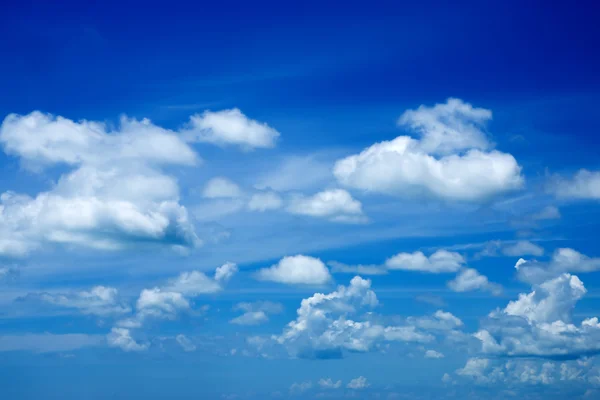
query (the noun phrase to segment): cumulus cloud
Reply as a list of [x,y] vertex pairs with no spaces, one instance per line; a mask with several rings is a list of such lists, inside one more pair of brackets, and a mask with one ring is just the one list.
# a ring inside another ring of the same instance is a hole
[[[347,286],[339,286],[337,290],[327,294],[317,293],[310,297],[302,300],[296,319],[288,324],[280,335],[272,336],[275,341],[286,348],[292,356],[306,358],[341,358],[345,352],[367,352],[377,348],[386,342],[427,343],[434,340],[435,336],[418,326],[419,319],[407,319],[404,324],[385,325],[378,322],[373,314],[368,312],[378,305],[377,295],[371,290],[371,282],[356,275]],[[456,326],[457,321],[450,321],[451,314],[441,314],[431,317],[432,324],[437,322],[439,327]],[[423,320],[425,327],[427,321]]]
[[412,253],[400,253],[386,260],[385,264],[388,269],[399,270],[415,271],[431,273],[449,273],[458,271],[464,265],[465,261],[463,257],[458,253],[443,250],[439,250],[427,257],[420,251]]
[[326,389],[336,389],[340,388],[342,384],[342,380],[334,381],[330,378],[325,379],[323,378],[318,381],[318,384],[321,388]]
[[424,355],[425,358],[429,358],[436,359],[444,358],[444,355],[441,353],[434,350],[427,350]]
[[559,176],[552,176],[548,185],[549,190],[556,196],[560,198],[571,199],[585,199],[600,200],[600,171],[591,171],[584,169],[580,169],[574,176],[567,178]]
[[243,311],[243,314],[229,321],[232,323],[240,325],[258,325],[267,322],[269,319],[268,314],[280,314],[283,310],[283,306],[279,303],[264,301],[258,301],[260,302],[249,303],[245,302],[239,303],[234,307],[234,311]]
[[191,116],[188,126],[181,132],[187,140],[193,142],[206,142],[222,146],[229,145],[235,145],[240,147],[245,150],[249,150],[257,148],[271,148],[275,146],[277,140],[280,135],[278,131],[266,124],[249,118],[236,108],[217,112],[207,111],[201,114]]
[[225,282],[231,279],[231,277],[237,273],[238,269],[237,264],[228,262],[221,266],[216,269],[214,279],[218,282]]
[[340,189],[333,189],[320,192],[312,196],[307,197],[299,195],[292,198],[286,210],[293,214],[305,215],[315,217],[328,218],[335,222],[354,222],[356,223],[365,222],[365,217],[363,216],[361,203],[353,198],[347,191]]
[[328,269],[320,259],[308,256],[300,255],[283,257],[278,263],[270,267],[259,270],[255,276],[260,280],[277,282],[287,284],[298,284],[319,285],[327,283],[332,279]]
[[346,186],[363,190],[401,196],[430,196],[443,199],[465,201],[480,201],[505,192],[521,188],[524,182],[521,172],[521,168],[513,156],[496,150],[485,150],[491,147],[480,127],[492,116],[488,110],[476,109],[458,99],[449,99],[447,103],[428,108],[423,106],[415,111],[409,111],[401,117],[400,123],[412,129],[420,136],[419,140],[406,136],[400,136],[390,141],[382,141],[367,148],[360,153],[337,161],[334,167],[334,175],[340,183]]
[[160,170],[164,167],[173,165],[194,166],[199,160],[195,153],[176,133],[159,127],[146,120],[122,118],[117,129],[109,130],[105,124],[83,120],[79,122],[38,112],[23,116],[12,114],[7,116],[0,127],[0,140],[6,153],[18,156],[25,167],[35,171],[57,165],[69,168],[51,189],[33,196],[9,192],[0,195],[0,250],[6,255],[21,256],[47,242],[114,250],[132,243],[159,243],[173,245],[196,246],[200,243],[186,209],[179,204],[179,189],[175,179]]
[[149,344],[140,344],[135,341],[130,334],[130,330],[126,328],[122,328],[114,327],[111,331],[107,336],[107,341],[109,346],[121,348],[123,351],[130,352],[144,351],[148,348]]
[[572,359],[600,352],[600,326],[596,317],[583,320],[579,325],[572,322],[572,313],[576,304],[587,292],[579,277],[565,273],[540,284],[534,285],[531,292],[520,294],[518,299],[511,302],[503,309],[492,312],[479,331],[474,336],[481,342],[481,352],[486,354],[525,357],[540,357],[558,359]]
[[477,270],[469,268],[465,268],[452,280],[448,282],[448,287],[455,292],[464,292],[480,290],[489,291],[494,294],[497,295],[501,294],[502,290],[501,286],[490,282],[486,276],[480,274]]
[[367,380],[364,376],[360,376],[351,380],[347,385],[347,388],[357,390],[364,389],[370,386],[370,385]]
[[142,328],[148,319],[175,320],[181,312],[189,312],[193,309],[190,300],[203,294],[211,294],[222,290],[222,284],[231,278],[237,271],[237,266],[232,263],[227,263],[217,268],[213,279],[198,271],[184,272],[175,278],[168,280],[164,285],[142,290],[136,302],[135,314],[131,317],[117,321],[115,327],[108,337],[109,343],[113,343],[115,347],[126,349],[130,347],[137,350],[145,350],[149,345],[137,347],[135,341],[131,335],[132,330]]
[[455,98],[451,98],[445,103],[429,107],[422,105],[417,109],[405,111],[398,121],[398,125],[409,128],[421,136],[421,144],[424,150],[431,153],[449,154],[459,150],[475,149],[486,150],[492,146],[483,130],[487,122],[492,119],[492,111],[481,108],[475,108],[470,104]]
[[518,272],[518,276],[520,280],[530,283],[539,283],[566,272],[577,273],[587,273],[600,270],[600,258],[589,257],[571,248],[559,248],[554,251],[549,261],[545,262],[521,259],[516,263],[515,267]]
[[206,184],[204,188],[202,193],[203,197],[212,199],[221,198],[236,198],[242,196],[242,191],[238,185],[230,180],[226,178],[222,177],[216,177],[209,180]]

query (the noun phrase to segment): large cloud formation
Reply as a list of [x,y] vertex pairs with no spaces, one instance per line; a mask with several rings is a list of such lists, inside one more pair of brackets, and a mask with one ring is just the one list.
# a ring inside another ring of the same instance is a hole
[[463,322],[451,314],[440,310],[430,317],[408,318],[401,324],[384,324],[370,311],[379,304],[376,294],[371,288],[371,281],[355,276],[347,286],[339,286],[337,290],[327,294],[317,293],[310,297],[302,300],[300,307],[297,311],[297,318],[289,323],[280,335],[276,335],[272,338],[280,345],[284,346],[290,354],[296,357],[315,358],[342,358],[345,352],[365,352],[380,348],[384,342],[427,343],[434,341],[438,334],[448,333],[461,326]]
[[444,104],[438,104],[431,108],[423,106],[404,113],[399,122],[419,135],[421,139],[415,139],[409,136],[400,136],[392,140],[376,143],[359,153],[337,161],[334,167],[334,174],[341,184],[353,188],[402,196],[427,196],[450,200],[473,201],[483,200],[495,195],[522,187],[524,182],[519,165],[512,155],[491,149],[493,145],[482,130],[487,120],[491,119],[491,111],[474,107],[457,99],[450,99]]
[[113,129],[102,123],[84,120],[79,122],[38,112],[23,116],[12,114],[6,117],[0,128],[0,141],[6,153],[20,157],[23,166],[34,171],[56,166],[69,168],[51,189],[33,196],[6,191],[0,197],[0,250],[2,254],[15,256],[27,254],[31,249],[48,242],[91,247],[101,249],[118,249],[130,243],[159,243],[182,246],[196,246],[200,243],[186,209],[179,203],[179,189],[175,178],[164,173],[162,168],[175,165],[192,166],[200,161],[195,153],[176,133],[159,127],[145,119],[140,121],[123,117],[118,127]]

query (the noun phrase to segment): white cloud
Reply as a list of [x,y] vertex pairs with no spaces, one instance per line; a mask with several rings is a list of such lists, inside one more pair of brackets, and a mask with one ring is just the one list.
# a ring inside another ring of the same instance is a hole
[[342,380],[334,381],[330,378],[325,379],[323,378],[318,381],[318,384],[321,388],[326,389],[336,389],[340,388],[342,384]]
[[592,199],[596,200],[600,199],[600,171],[591,171],[584,169],[580,169],[573,177],[567,178],[556,176],[552,177],[549,184],[549,190],[560,198],[583,199]]
[[136,351],[142,351],[147,350],[149,344],[140,344],[135,341],[132,337],[129,329],[124,328],[120,328],[114,327],[107,336],[107,340],[110,347],[118,347],[127,352]]
[[308,256],[300,255],[283,257],[278,263],[270,267],[259,270],[256,275],[259,280],[272,281],[287,284],[300,284],[319,285],[327,283],[332,279],[328,269],[320,259]]
[[164,291],[160,288],[155,288],[151,289],[146,289],[142,290],[136,304],[136,308],[139,316],[142,320],[148,317],[173,319],[179,311],[189,309],[190,305],[181,293],[178,292]]
[[95,165],[126,161],[132,164],[139,162],[155,165],[166,164],[194,165],[199,160],[194,151],[173,132],[154,125],[146,118],[140,121],[123,117],[118,130],[109,131],[104,123],[83,120],[79,122],[36,111],[24,116],[11,114],[6,117],[0,128],[0,139],[7,153],[19,156],[28,168],[37,169],[60,163],[70,165]]
[[427,257],[420,251],[412,253],[400,253],[386,260],[385,264],[389,269],[393,269],[434,273],[449,273],[458,271],[464,265],[465,261],[463,257],[459,254],[454,252],[449,252],[445,250],[439,250]]
[[230,323],[240,325],[258,325],[263,323],[268,322],[269,319],[267,315],[264,311],[249,311],[237,317],[230,320]]
[[424,355],[425,358],[429,358],[436,359],[444,358],[444,355],[441,353],[434,350],[427,350]]
[[[160,319],[175,320],[181,312],[189,312],[191,308],[190,300],[202,294],[211,294],[222,290],[222,284],[231,278],[237,271],[237,264],[227,263],[216,269],[213,280],[200,271],[183,272],[175,278],[169,279],[165,285],[142,290],[136,302],[136,313],[131,317],[116,322],[117,326],[110,335],[109,341],[129,343],[131,330],[142,328],[147,319]],[[128,345],[117,345],[125,349]]]
[[544,250],[542,247],[535,244],[529,241],[519,241],[513,244],[505,246],[502,250],[503,254],[507,256],[512,256],[517,257],[529,255],[537,256],[541,256],[544,254]]
[[347,388],[357,390],[364,389],[370,386],[370,385],[367,380],[364,376],[360,376],[351,380],[347,385]]
[[518,277],[523,281],[530,283],[538,283],[542,282],[566,272],[579,273],[587,273],[600,270],[600,258],[589,257],[571,248],[559,248],[554,251],[551,258],[548,262],[531,261],[520,259],[515,266],[518,272]]
[[282,304],[268,301],[257,301],[259,302],[249,303],[247,302],[239,303],[234,307],[234,311],[238,310],[245,311],[242,315],[230,320],[230,323],[241,325],[258,325],[267,322],[269,319],[268,314],[278,314],[282,312],[283,308]]
[[491,283],[486,276],[480,274],[477,270],[469,268],[465,268],[452,280],[448,282],[448,287],[455,292],[464,292],[480,290],[489,291],[498,296],[502,292],[502,288],[497,284]]
[[101,316],[118,315],[129,313],[131,309],[120,302],[117,289],[103,286],[94,286],[90,291],[85,291],[66,293],[43,293],[33,296],[44,302],[57,306],[79,310],[81,313]]
[[281,208],[283,204],[283,200],[281,198],[277,193],[273,192],[260,192],[252,195],[248,203],[248,209],[251,211],[255,211],[262,212],[270,210],[275,210]]
[[63,118],[34,112],[25,116],[8,115],[0,128],[0,141],[7,153],[19,156],[24,166],[35,171],[54,165],[66,165],[70,170],[64,173],[52,188],[33,197],[6,191],[0,197],[0,252],[14,256],[24,255],[45,243],[59,243],[108,250],[118,249],[133,243],[160,243],[172,245],[196,246],[200,244],[185,208],[179,204],[179,191],[176,179],[160,171],[163,166],[176,165],[197,165],[198,158],[192,149],[173,132],[153,125],[148,119],[140,121],[123,118],[117,130],[109,131],[103,123],[84,121],[76,122]]
[[337,161],[334,167],[334,174],[340,183],[346,186],[364,190],[402,196],[431,196],[443,199],[465,201],[479,201],[512,190],[521,188],[524,182],[520,167],[512,155],[493,150],[489,151],[479,150],[490,146],[482,133],[478,131],[478,126],[487,119],[486,114],[487,110],[475,109],[457,99],[450,99],[446,105],[439,105],[431,109],[423,107],[415,112],[410,112],[401,120],[416,129],[421,136],[420,141],[407,136],[400,136],[390,141],[379,142],[367,148],[360,153]]
[[221,266],[216,269],[214,279],[218,282],[225,282],[231,279],[231,277],[237,273],[238,269],[237,264],[228,262]]
[[180,334],[176,336],[176,340],[178,344],[182,347],[183,350],[187,352],[191,352],[195,351],[197,347],[195,346],[191,340],[184,335]]
[[333,189],[320,192],[312,196],[307,197],[299,195],[292,198],[286,210],[293,214],[305,215],[314,217],[329,218],[333,221],[340,222],[364,222],[365,218],[362,214],[362,206],[360,202],[354,199],[347,191],[340,189]]
[[288,324],[282,334],[273,337],[279,345],[283,345],[294,357],[309,358],[341,358],[345,352],[365,352],[370,351],[387,342],[427,343],[434,340],[434,336],[421,330],[415,325],[414,320],[407,320],[406,324],[387,326],[374,321],[375,316],[370,313],[363,314],[361,320],[355,320],[356,316],[360,316],[364,310],[370,310],[378,305],[377,297],[371,289],[371,281],[355,276],[348,286],[339,286],[337,290],[328,294],[316,293],[312,296],[302,300],[301,305],[297,312],[297,318]]
[[186,129],[182,131],[185,138],[189,141],[205,142],[223,146],[226,145],[236,145],[245,150],[249,150],[257,148],[271,148],[275,146],[277,140],[280,135],[278,131],[272,128],[265,123],[250,119],[243,114],[239,109],[236,108],[217,112],[207,111],[201,114],[197,114],[192,116]]
[[491,144],[483,131],[487,122],[492,119],[492,112],[486,109],[474,108],[471,104],[463,102],[459,99],[451,98],[445,103],[429,107],[422,105],[417,110],[407,110],[398,120],[399,126],[406,126],[421,136],[421,146],[427,153],[450,154],[458,150],[476,149],[485,150],[491,147]]
[[222,177],[216,177],[209,180],[206,184],[204,188],[202,193],[203,197],[212,199],[221,198],[237,198],[242,196],[242,191],[238,185],[230,180],[226,178]]
[[217,281],[210,278],[203,273],[198,271],[191,271],[189,272],[182,272],[178,277],[169,280],[167,284],[163,289],[168,292],[176,292],[186,296],[196,296],[200,294],[205,294],[214,293],[220,291],[221,287]]
[[597,318],[589,318],[576,325],[572,321],[572,315],[575,304],[586,294],[586,289],[577,276],[565,273],[533,287],[529,294],[520,294],[518,300],[511,301],[504,309],[492,312],[479,331],[474,335],[481,343],[481,351],[488,354],[527,357],[537,357],[574,359],[600,352],[600,326]]

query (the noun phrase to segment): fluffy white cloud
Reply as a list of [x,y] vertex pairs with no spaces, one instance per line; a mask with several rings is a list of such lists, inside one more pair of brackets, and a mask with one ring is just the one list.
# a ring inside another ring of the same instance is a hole
[[269,319],[267,315],[264,311],[249,311],[237,317],[230,320],[230,323],[240,325],[257,325],[268,322]]
[[176,336],[176,340],[178,344],[182,347],[183,350],[187,352],[191,352],[195,351],[197,347],[194,344],[191,340],[184,335],[180,334]]
[[424,355],[425,358],[430,358],[435,359],[444,358],[444,355],[441,353],[434,350],[427,350]]
[[75,309],[84,314],[88,314],[101,316],[118,315],[129,313],[131,311],[130,307],[122,304],[119,298],[117,289],[103,286],[94,286],[91,290],[67,293],[43,293],[32,296],[44,302],[57,306],[68,308]]
[[45,243],[60,243],[104,249],[117,249],[134,242],[151,242],[175,245],[195,246],[200,244],[185,208],[179,204],[179,191],[176,179],[160,171],[163,166],[176,165],[196,165],[198,158],[192,149],[174,132],[155,126],[148,120],[139,121],[123,118],[117,130],[109,131],[104,124],[86,121],[75,122],[65,118],[34,112],[25,116],[10,114],[0,126],[0,140],[6,152],[20,157],[24,166],[36,171],[52,165],[66,165],[70,170],[64,173],[52,188],[33,197],[6,191],[0,197],[0,251],[8,255],[23,255]]
[[107,340],[110,347],[118,347],[127,352],[136,351],[142,351],[147,350],[149,344],[140,344],[135,341],[132,337],[129,329],[125,328],[120,328],[114,327],[111,331],[107,336]]
[[342,380],[334,381],[330,378],[325,379],[323,378],[318,381],[318,384],[321,388],[326,389],[336,389],[340,388],[342,384]]
[[[414,320],[407,320],[406,324],[386,326],[372,320],[374,316],[368,313],[360,317],[362,311],[374,308],[378,303],[377,297],[371,289],[371,282],[358,276],[353,278],[348,286],[339,286],[337,290],[328,294],[316,293],[312,296],[302,300],[301,305],[297,312],[297,318],[289,323],[281,335],[273,336],[277,343],[284,346],[293,356],[308,358],[340,358],[346,351],[355,352],[366,352],[377,348],[385,342],[427,343],[434,340],[434,336],[421,330],[414,324]],[[357,315],[361,320],[355,320]]]
[[138,316],[142,319],[149,317],[160,318],[175,318],[176,314],[181,310],[189,309],[190,305],[188,301],[184,297],[180,292],[164,291],[160,288],[154,288],[152,289],[145,289],[141,292],[136,304],[136,308],[138,312]]
[[388,269],[393,269],[434,273],[449,273],[458,271],[464,265],[465,261],[463,257],[458,253],[443,250],[439,250],[428,257],[419,251],[412,253],[400,253],[386,260],[385,264]]
[[252,195],[247,205],[249,210],[254,211],[262,212],[270,210],[275,210],[281,208],[283,204],[283,200],[281,198],[277,193],[273,192],[260,192]]
[[98,165],[126,161],[132,164],[140,162],[156,165],[167,164],[193,165],[199,161],[194,151],[173,132],[154,125],[146,118],[140,121],[123,117],[118,130],[110,131],[104,123],[83,120],[79,122],[36,111],[24,116],[13,114],[7,116],[0,127],[0,141],[8,154],[19,156],[27,167],[36,169],[60,163],[70,165]]
[[301,284],[318,285],[327,283],[332,279],[328,269],[320,259],[308,256],[300,255],[283,257],[278,263],[268,268],[260,269],[255,276],[260,280],[277,282],[287,284]]
[[367,380],[364,376],[360,376],[351,380],[347,385],[347,388],[357,390],[364,389],[370,386],[370,385]]
[[469,268],[465,268],[452,280],[448,282],[448,287],[455,292],[464,292],[480,290],[485,290],[497,295],[502,292],[502,288],[497,284],[491,283],[486,276],[480,274],[477,270]]
[[364,222],[365,218],[362,214],[362,206],[360,202],[354,199],[347,191],[340,189],[333,189],[320,192],[312,196],[307,197],[298,195],[292,198],[286,210],[293,214],[305,215],[315,217],[329,218],[333,221],[338,222]]
[[[176,319],[181,312],[187,312],[191,310],[190,300],[200,295],[215,293],[222,290],[222,284],[231,278],[237,271],[237,264],[227,263],[216,269],[213,279],[198,271],[184,272],[175,278],[169,279],[165,285],[142,290],[136,302],[136,312],[132,317],[117,321],[116,326],[109,336],[109,342],[128,343],[133,340],[130,335],[131,330],[141,328],[148,319],[162,319],[171,320]],[[115,345],[126,349],[128,345]]]
[[245,311],[242,315],[230,320],[231,323],[241,325],[257,325],[269,321],[268,314],[277,314],[283,312],[283,307],[280,303],[276,303],[267,301],[260,301],[253,303],[239,303],[234,307],[234,311],[237,310]]
[[488,139],[483,131],[487,122],[492,119],[492,112],[486,109],[475,108],[470,104],[455,98],[451,98],[445,103],[436,105],[432,107],[421,105],[418,109],[405,111],[398,121],[398,125],[407,127],[421,136],[421,146],[428,153],[449,154],[458,150],[477,149],[486,150],[492,146]]
[[600,258],[589,257],[571,248],[559,248],[552,254],[551,259],[547,262],[531,261],[520,259],[515,266],[518,272],[519,279],[531,283],[538,283],[542,282],[566,272],[577,273],[586,273],[600,270]]
[[222,177],[216,177],[209,180],[206,184],[204,188],[202,193],[203,197],[212,199],[219,198],[236,198],[242,196],[242,191],[238,185],[230,180],[226,178]]
[[589,318],[576,325],[572,321],[572,313],[576,303],[585,295],[586,289],[577,276],[565,273],[533,287],[529,294],[520,294],[518,300],[511,301],[504,309],[492,312],[482,328],[474,335],[481,343],[481,351],[488,354],[499,355],[556,358],[575,358],[600,352],[600,326],[597,318]]
[[169,280],[167,284],[163,289],[168,292],[176,292],[186,296],[196,296],[200,294],[205,294],[214,293],[220,291],[221,287],[217,281],[210,278],[203,273],[198,271],[182,272],[178,277]]
[[524,182],[519,165],[512,155],[493,150],[489,151],[480,150],[491,147],[478,127],[489,118],[487,110],[475,109],[457,99],[450,99],[446,105],[438,105],[431,109],[423,107],[416,111],[410,111],[401,118],[400,122],[416,130],[422,139],[417,140],[407,136],[400,136],[390,141],[384,141],[370,146],[357,155],[353,155],[337,161],[334,167],[334,174],[341,184],[363,190],[403,196],[431,196],[449,200],[476,201],[485,199],[495,195],[522,187]]
[[187,128],[181,132],[187,140],[191,141],[206,142],[218,145],[236,145],[246,150],[257,148],[270,148],[275,146],[276,141],[280,135],[278,131],[272,128],[265,123],[250,119],[243,114],[239,109],[236,108],[217,112],[207,111],[201,114],[196,114],[191,117]]
[[237,264],[228,262],[217,268],[215,272],[214,279],[218,282],[225,282],[231,279],[231,277],[237,273],[238,269]]
[[552,177],[549,186],[550,191],[554,193],[558,197],[562,198],[583,199],[592,199],[596,200],[600,199],[600,171],[591,171],[584,169],[580,169],[573,177],[567,178],[556,176]]

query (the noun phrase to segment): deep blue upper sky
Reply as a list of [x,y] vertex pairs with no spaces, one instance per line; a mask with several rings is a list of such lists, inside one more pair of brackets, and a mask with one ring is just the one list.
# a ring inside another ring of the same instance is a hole
[[592,2],[283,2],[18,2],[2,4],[0,17],[0,399],[314,398],[323,395],[333,397],[433,399],[442,398],[600,398],[599,315],[600,142],[597,122],[600,105],[600,6]]

